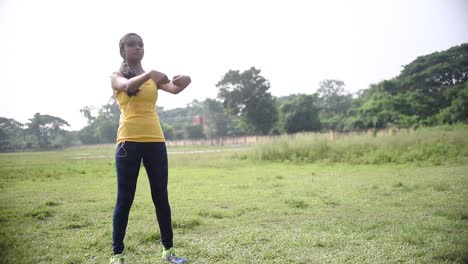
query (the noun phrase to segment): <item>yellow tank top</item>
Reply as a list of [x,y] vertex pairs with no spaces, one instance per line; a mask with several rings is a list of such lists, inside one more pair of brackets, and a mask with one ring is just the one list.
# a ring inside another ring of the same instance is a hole
[[143,142],[164,142],[165,140],[156,109],[156,103],[158,96],[158,89],[156,83],[151,79],[142,84],[139,91],[136,96],[129,97],[126,92],[114,90],[114,94],[118,102],[121,113],[119,123],[117,134],[117,143],[120,143],[124,141]]

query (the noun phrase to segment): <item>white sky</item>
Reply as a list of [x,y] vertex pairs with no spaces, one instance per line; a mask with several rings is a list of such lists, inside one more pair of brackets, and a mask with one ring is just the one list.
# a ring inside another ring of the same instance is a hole
[[420,56],[468,42],[468,0],[342,0],[305,1],[295,0],[282,1],[268,0],[174,0],[169,1],[109,0],[104,1],[92,0],[67,1],[63,0],[0,0],[0,82],[1,96],[0,115],[25,123],[37,112],[61,117],[70,123],[72,131],[81,129],[87,122],[78,110],[84,106],[94,106],[98,108],[107,103],[111,93],[109,74],[120,67],[118,41],[127,32],[137,32],[145,42],[144,70],[156,69],[166,73],[170,77],[179,73],[192,76],[192,84],[178,96],[161,92],[158,104],[166,109],[184,107],[194,99],[201,100],[217,97],[216,84],[229,69],[245,71],[253,66],[262,70],[262,75],[271,82],[271,92],[275,97],[296,93],[314,93],[323,79],[331,78],[344,80],[348,91],[355,92],[377,82],[398,76],[403,66]]

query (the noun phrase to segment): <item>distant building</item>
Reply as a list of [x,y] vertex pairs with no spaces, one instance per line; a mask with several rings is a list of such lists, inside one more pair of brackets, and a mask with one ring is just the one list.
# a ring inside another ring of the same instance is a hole
[[202,116],[196,115],[198,116],[194,116],[192,119],[192,124],[196,125],[200,125],[200,126],[204,127],[204,118]]

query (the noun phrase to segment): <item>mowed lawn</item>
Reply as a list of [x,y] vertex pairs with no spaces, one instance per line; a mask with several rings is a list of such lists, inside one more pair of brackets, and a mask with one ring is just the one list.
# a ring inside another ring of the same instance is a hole
[[[324,163],[312,164],[257,162],[251,160],[247,149],[223,149],[222,153],[206,147],[204,153],[192,148],[185,154],[183,148],[169,148],[169,189],[177,254],[188,257],[191,263],[468,263],[468,164],[445,164],[437,166],[422,163],[416,164],[357,165]],[[68,149],[61,151],[0,154],[0,263],[107,263],[111,254],[112,216],[116,193],[116,180],[112,145]],[[125,243],[129,263],[160,263],[159,231],[152,203],[146,173],[141,167],[136,197],[132,208]]]

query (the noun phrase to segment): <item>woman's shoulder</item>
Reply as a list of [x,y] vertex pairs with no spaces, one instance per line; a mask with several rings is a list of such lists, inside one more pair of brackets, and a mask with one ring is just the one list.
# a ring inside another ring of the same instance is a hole
[[110,76],[109,76],[112,81],[119,79],[120,77],[124,77],[124,76],[120,70],[115,70],[117,71],[112,72]]

